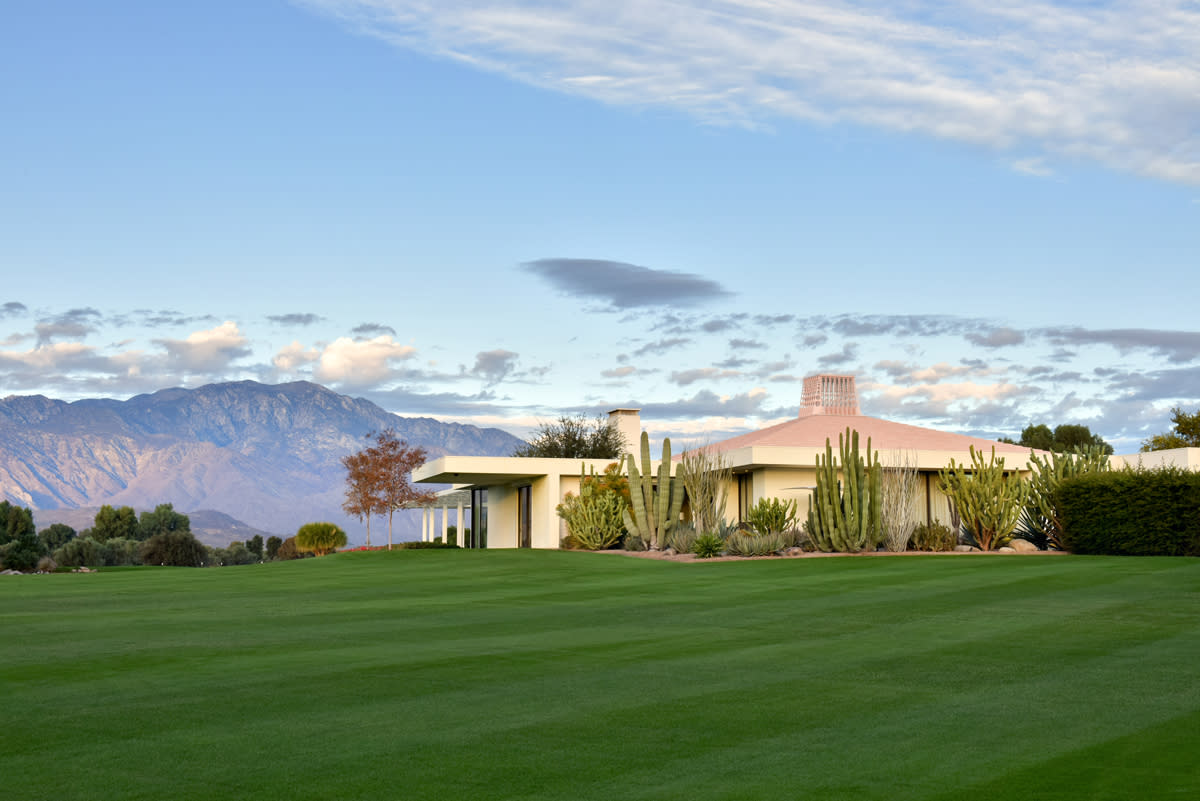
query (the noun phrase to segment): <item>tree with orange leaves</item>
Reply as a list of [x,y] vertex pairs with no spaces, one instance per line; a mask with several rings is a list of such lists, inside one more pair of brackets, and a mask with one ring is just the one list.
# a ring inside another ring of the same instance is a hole
[[342,509],[361,520],[365,518],[367,525],[367,545],[370,546],[370,516],[386,513],[388,517],[388,548],[392,548],[393,515],[396,510],[411,502],[428,502],[434,497],[434,493],[418,491],[411,485],[411,471],[426,461],[427,453],[422,447],[410,447],[390,429],[368,433],[367,440],[375,443],[354,454],[344,457],[342,461],[348,472],[346,499]]

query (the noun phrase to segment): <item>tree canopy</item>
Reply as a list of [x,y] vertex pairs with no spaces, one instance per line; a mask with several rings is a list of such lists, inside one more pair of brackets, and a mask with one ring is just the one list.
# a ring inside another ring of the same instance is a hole
[[628,445],[618,429],[602,416],[598,416],[590,423],[583,414],[574,417],[563,415],[556,422],[540,424],[533,438],[515,450],[512,455],[518,457],[562,458],[587,459],[617,459],[624,453]]
[[95,516],[93,528],[84,534],[94,540],[102,543],[110,539],[139,539],[137,532],[138,526],[137,512],[131,507],[126,505],[116,509],[112,505],[104,504]]
[[1180,407],[1174,407],[1171,411],[1171,419],[1174,426],[1170,431],[1153,436],[1143,442],[1141,448],[1143,452],[1189,447],[1200,447],[1200,409],[1193,413],[1189,414]]
[[171,532],[177,532],[190,533],[190,520],[188,516],[174,511],[172,503],[158,504],[153,512],[143,512],[137,526],[137,539],[145,541],[156,535]]
[[1015,444],[1010,438],[1002,438],[1000,441],[1023,446],[1033,449],[1061,453],[1071,451],[1077,448],[1082,450],[1091,447],[1098,447],[1106,454],[1113,454],[1113,448],[1100,436],[1091,432],[1087,425],[1067,424],[1058,425],[1052,430],[1045,424],[1031,424],[1022,431],[1021,437]]
[[397,436],[392,428],[379,432],[370,432],[366,438],[372,444],[353,454],[342,458],[342,463],[347,471],[347,484],[343,510],[361,520],[365,519],[367,531],[367,546],[370,546],[370,520],[373,516],[387,513],[388,518],[388,546],[392,547],[392,525],[394,512],[408,503],[428,501],[434,493],[415,489],[411,482],[411,471],[425,462],[428,453],[422,447],[411,447]]

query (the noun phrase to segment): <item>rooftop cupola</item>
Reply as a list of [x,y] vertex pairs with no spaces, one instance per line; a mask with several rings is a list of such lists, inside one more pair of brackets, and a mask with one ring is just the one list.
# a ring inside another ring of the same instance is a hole
[[802,393],[802,404],[798,417],[806,417],[816,415],[860,415],[854,375],[819,374],[804,379]]

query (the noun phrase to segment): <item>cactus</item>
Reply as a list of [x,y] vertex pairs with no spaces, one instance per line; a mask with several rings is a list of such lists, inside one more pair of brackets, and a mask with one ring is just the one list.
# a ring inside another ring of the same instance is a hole
[[982,550],[987,551],[1004,546],[1013,539],[1013,533],[1029,498],[1030,485],[1015,472],[1005,474],[1003,457],[997,459],[994,446],[989,460],[985,462],[982,452],[977,452],[972,445],[970,449],[971,465],[957,465],[953,459],[947,467],[940,472],[941,488],[952,500],[961,517],[963,527],[974,539],[977,546]]
[[1110,467],[1109,459],[1101,446],[1092,445],[1081,448],[1077,447],[1068,453],[1052,453],[1047,460],[1031,452],[1030,462],[1035,468],[1030,479],[1030,496],[1025,508],[1022,520],[1025,536],[1044,541],[1047,548],[1062,549],[1063,527],[1056,501],[1056,493],[1063,480],[1087,473],[1109,471]]
[[875,547],[880,538],[881,468],[877,452],[872,454],[870,437],[867,443],[867,462],[859,455],[859,434],[847,427],[845,434],[839,434],[839,449],[843,481],[839,481],[838,461],[833,455],[831,443],[827,438],[825,457],[817,456],[816,485],[808,517],[809,534],[818,549],[828,552],[857,552]]
[[684,489],[671,475],[671,454],[669,438],[664,439],[657,481],[651,476],[651,460],[648,434],[643,432],[641,438],[642,467],[640,472],[632,455],[626,456],[630,488],[630,505],[623,513],[623,519],[627,530],[639,536],[650,550],[660,550],[680,516]]

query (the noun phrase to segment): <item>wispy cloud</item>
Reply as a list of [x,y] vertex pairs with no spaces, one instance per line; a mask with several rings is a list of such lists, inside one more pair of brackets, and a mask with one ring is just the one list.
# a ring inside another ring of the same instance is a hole
[[650,268],[621,262],[594,259],[552,258],[527,262],[522,267],[544,279],[561,291],[573,296],[607,301],[615,309],[628,309],[669,303],[676,307],[693,305],[723,297],[731,294],[715,281],[690,273]]
[[8,301],[0,305],[0,320],[25,314],[28,310],[24,303],[14,301]]
[[487,351],[478,352],[474,364],[469,370],[463,368],[464,372],[481,379],[489,386],[498,383],[514,372],[519,354],[503,349],[495,349]]
[[500,0],[483,4],[467,0],[297,0],[397,46],[450,59],[534,85],[611,104],[675,108],[710,123],[755,127],[790,118],[826,124],[845,122],[984,145],[1014,154],[1016,168],[1035,173],[1052,169],[1053,161],[1082,159],[1160,179],[1200,185],[1200,61],[1200,10],[1190,0],[1158,0],[1151,5],[1125,0],[1087,5],[1020,0],[1000,4],[975,0],[952,4],[923,0],[887,5],[857,5],[833,0],[762,2],[726,0],[689,4],[660,0],[571,1],[555,4]]
[[383,324],[373,323],[364,323],[356,326],[350,331],[357,338],[370,338],[381,335],[389,335],[394,337],[398,334],[393,327]]
[[95,331],[102,317],[101,313],[97,310],[89,307],[72,309],[64,313],[40,320],[35,326],[35,330],[39,344],[47,344],[58,339],[80,339]]
[[1188,362],[1200,357],[1200,331],[1161,330],[1151,329],[1095,329],[1073,328],[1047,328],[1042,332],[1053,344],[1064,346],[1074,346],[1096,344],[1110,345],[1123,353],[1143,349],[1163,356],[1173,363]]
[[324,320],[321,316],[317,314],[308,312],[295,312],[278,315],[268,315],[267,320],[277,325],[302,327],[313,325]]

